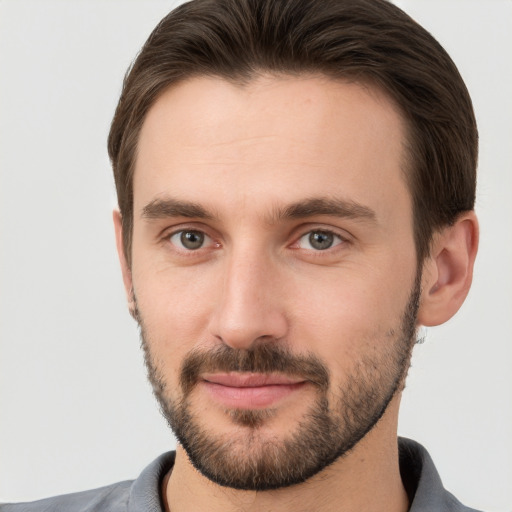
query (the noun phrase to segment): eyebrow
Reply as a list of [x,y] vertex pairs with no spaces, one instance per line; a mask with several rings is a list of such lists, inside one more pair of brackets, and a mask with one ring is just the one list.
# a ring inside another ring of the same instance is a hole
[[278,209],[272,214],[271,222],[275,222],[281,219],[299,219],[321,215],[376,222],[376,212],[369,207],[353,201],[337,198],[321,197],[319,198],[308,198],[289,205],[282,209]]
[[[376,221],[376,214],[371,208],[353,201],[338,198],[314,197],[298,201],[274,210],[268,219],[268,224],[274,224],[282,220],[300,219],[317,216],[332,216],[357,220]],[[179,200],[172,198],[155,199],[142,208],[142,217],[149,220],[179,217],[209,220],[216,220],[217,216],[199,204],[192,202]]]
[[208,220],[212,220],[216,217],[200,205],[193,202],[183,201],[171,198],[167,198],[163,199],[155,199],[142,208],[142,217],[148,219],[157,219],[179,217],[192,218],[196,218]]

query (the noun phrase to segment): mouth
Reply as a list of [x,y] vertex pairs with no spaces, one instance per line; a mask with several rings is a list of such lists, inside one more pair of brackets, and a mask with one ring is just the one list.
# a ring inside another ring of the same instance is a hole
[[275,374],[241,373],[231,372],[229,373],[214,373],[202,375],[202,385],[213,400],[228,408],[247,409],[263,409],[275,405],[280,401],[302,389],[308,383],[303,379],[290,377],[285,375]]

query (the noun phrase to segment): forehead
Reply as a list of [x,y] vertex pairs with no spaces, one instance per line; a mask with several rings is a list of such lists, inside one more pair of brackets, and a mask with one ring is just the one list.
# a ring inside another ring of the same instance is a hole
[[406,195],[403,206],[407,207],[408,195],[402,173],[405,132],[403,119],[394,105],[380,90],[359,84],[332,80],[324,77],[262,76],[242,86],[222,79],[205,77],[193,78],[171,87],[160,96],[148,113],[140,133],[134,179],[134,217],[150,200],[167,195],[223,208],[231,205],[235,210],[249,203],[254,211],[263,199],[273,204],[283,201],[300,201],[301,197],[314,197],[335,195],[364,204],[368,203],[385,214],[387,200],[393,202],[396,195]]

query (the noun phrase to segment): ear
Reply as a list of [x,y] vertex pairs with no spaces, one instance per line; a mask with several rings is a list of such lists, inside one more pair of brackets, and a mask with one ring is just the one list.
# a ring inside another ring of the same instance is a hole
[[433,326],[441,324],[448,320],[459,310],[469,291],[472,281],[473,269],[477,251],[479,234],[478,223],[475,213],[471,211],[464,214],[458,218],[454,225],[447,227],[435,234],[430,255],[426,259],[423,266],[422,287],[422,292],[418,314],[418,324],[426,326]]
[[123,240],[122,217],[119,210],[115,209],[113,212],[113,219],[115,232],[117,252],[121,268],[124,286],[130,313],[135,319],[136,316],[136,309],[131,269],[129,265],[125,254]]

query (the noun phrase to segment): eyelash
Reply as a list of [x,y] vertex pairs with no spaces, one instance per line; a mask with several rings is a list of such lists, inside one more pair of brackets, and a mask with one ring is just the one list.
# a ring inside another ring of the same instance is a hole
[[[182,236],[186,233],[195,233],[200,235],[204,237],[204,239],[210,239],[213,243],[213,238],[207,234],[204,230],[195,228],[183,228],[164,235],[164,240],[165,240],[172,245],[177,248],[184,253],[192,255],[199,252],[200,250],[206,248],[202,245],[196,249],[191,249],[184,247],[180,247],[175,243],[171,240],[178,235]],[[214,243],[215,247],[220,247],[220,243]]]
[[[334,239],[334,243],[324,249],[306,248],[302,248],[312,255],[317,256],[326,255],[342,248],[338,246],[344,246],[350,242],[347,237],[335,231],[328,229],[318,227],[302,232],[289,247],[295,250],[302,249],[299,245],[303,239],[315,233],[329,236]],[[163,239],[174,247],[183,254],[192,257],[203,253],[202,249],[208,249],[203,244],[196,249],[192,249],[181,246],[171,240],[172,238],[187,233],[196,233],[211,241],[216,249],[222,246],[219,242],[215,242],[214,238],[206,233],[205,230],[193,227],[187,228],[186,227],[173,231],[164,235]]]
[[319,234],[333,238],[331,244],[323,249],[317,248],[305,249],[315,253],[323,253],[330,252],[337,249],[335,248],[347,242],[347,239],[338,233],[328,229],[311,229],[300,236],[297,240],[294,245],[299,245],[302,240],[308,238],[308,242],[311,246],[312,241],[311,238],[313,234]]

